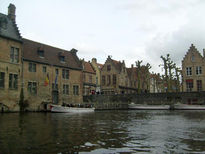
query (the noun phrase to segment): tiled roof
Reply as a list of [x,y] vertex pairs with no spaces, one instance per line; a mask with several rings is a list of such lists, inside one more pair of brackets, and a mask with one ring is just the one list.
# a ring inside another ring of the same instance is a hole
[[136,78],[134,79],[137,79],[137,68],[136,67],[132,67],[130,68],[126,68],[127,70],[128,76],[131,77],[131,76]]
[[12,39],[18,41],[22,42],[22,38],[20,34],[17,26],[16,23],[14,23],[10,18],[9,20],[8,16],[1,13],[0,14],[0,36]]
[[[70,51],[68,51],[54,47],[40,43],[32,41],[27,39],[23,39],[23,59],[28,61],[32,61],[40,63],[42,63],[55,66],[63,67],[67,67],[73,69],[82,69],[82,67],[81,63],[76,54],[77,50],[73,49]],[[38,51],[40,50],[44,52],[44,56],[43,58],[38,55]],[[61,62],[60,60],[60,56],[64,56],[64,61],[66,62]]]
[[95,74],[95,71],[90,62],[83,61],[85,62],[83,62],[84,68],[85,73],[86,72]]
[[103,66],[103,64],[101,64],[97,63],[98,68],[101,69]]

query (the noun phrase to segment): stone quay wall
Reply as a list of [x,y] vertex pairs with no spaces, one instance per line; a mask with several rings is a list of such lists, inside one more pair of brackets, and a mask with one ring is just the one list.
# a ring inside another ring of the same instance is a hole
[[84,103],[91,104],[93,104],[96,108],[97,109],[128,109],[128,104],[132,103],[139,104],[158,105],[170,105],[178,103],[189,104],[194,104],[205,105],[205,91],[201,92],[188,92],[168,93],[152,93],[132,94],[128,94],[108,95],[96,95],[84,96],[83,99]]

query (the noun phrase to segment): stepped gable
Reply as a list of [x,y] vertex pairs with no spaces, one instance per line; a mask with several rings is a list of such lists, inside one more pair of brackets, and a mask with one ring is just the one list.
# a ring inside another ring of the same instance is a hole
[[[26,39],[23,38],[23,59],[26,61],[31,61],[44,64],[61,67],[66,67],[72,69],[82,70],[82,66],[79,59],[76,54],[77,50],[73,49],[70,51],[68,51],[54,47],[44,44],[36,42]],[[38,51],[43,51],[44,53],[44,57],[39,56]],[[60,61],[60,57],[64,57],[64,62]]]
[[192,43],[190,47],[183,58],[182,62],[183,64],[183,62],[189,53],[194,53],[195,52],[202,58],[203,58],[199,51],[197,49]]
[[9,18],[8,16],[1,13],[0,14],[0,36],[11,39],[17,41],[22,42],[22,38],[16,23]]
[[90,62],[88,62],[84,61],[83,64],[84,62],[83,66],[84,64],[84,71],[90,73],[95,74],[95,71]]

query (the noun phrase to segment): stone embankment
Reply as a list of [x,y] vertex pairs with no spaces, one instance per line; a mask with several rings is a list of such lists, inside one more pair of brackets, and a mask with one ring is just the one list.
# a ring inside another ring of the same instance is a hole
[[178,103],[188,104],[192,104],[205,105],[205,92],[180,92],[178,93],[151,93],[133,94],[129,94],[109,95],[96,95],[84,96],[83,101],[84,99],[84,103],[86,103],[93,104],[96,108],[97,109],[128,109],[128,104],[133,103],[138,104],[157,105],[172,105]]

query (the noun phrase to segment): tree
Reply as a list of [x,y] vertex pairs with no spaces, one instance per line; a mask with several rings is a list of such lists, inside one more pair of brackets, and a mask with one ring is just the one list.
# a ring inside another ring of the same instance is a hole
[[139,60],[137,61],[136,62],[137,76],[137,81],[138,79],[137,83],[138,81],[138,95],[141,91],[140,84],[140,75],[141,71],[140,73],[142,60],[140,62]]
[[167,86],[167,93],[169,91],[168,80],[168,62],[170,58],[168,57],[171,55],[167,54],[166,57],[161,56],[160,58],[163,60],[163,64],[159,66],[163,66],[165,71],[165,75],[164,76],[165,82]]
[[165,75],[163,77],[165,82],[167,86],[167,92],[172,92],[173,80],[174,80],[173,75],[174,77],[174,72],[172,71],[175,71],[176,83],[176,91],[179,91],[180,87],[179,86],[179,76],[180,70],[177,66],[176,68],[176,65],[171,59],[169,54],[167,54],[166,57],[161,56],[160,58],[163,60],[163,65],[159,65],[162,66],[163,66],[163,67],[165,71]]

